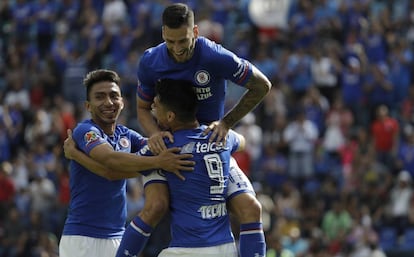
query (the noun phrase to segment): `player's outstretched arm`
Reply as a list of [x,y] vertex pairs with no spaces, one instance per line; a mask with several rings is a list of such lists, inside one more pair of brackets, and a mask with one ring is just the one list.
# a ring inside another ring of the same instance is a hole
[[[75,153],[83,163],[88,165],[94,172],[102,172],[102,166],[108,171],[115,173],[122,172],[127,178],[136,176],[136,172],[155,169],[161,169],[178,174],[179,171],[193,171],[194,161],[188,160],[194,156],[191,154],[180,154],[180,148],[177,147],[168,149],[155,156],[140,156],[135,154],[122,152],[116,152],[109,144],[105,143],[94,147],[90,153],[90,157],[81,152],[82,153]],[[86,159],[92,159],[96,162],[89,160]]]
[[179,154],[180,148],[170,148],[156,156],[142,156],[134,154],[114,151],[109,144],[102,144],[91,150],[90,155],[92,158],[110,168],[116,170],[121,170],[127,172],[137,172],[156,169],[163,169],[170,172],[189,171],[193,171],[194,162],[189,160],[194,155],[190,154]]

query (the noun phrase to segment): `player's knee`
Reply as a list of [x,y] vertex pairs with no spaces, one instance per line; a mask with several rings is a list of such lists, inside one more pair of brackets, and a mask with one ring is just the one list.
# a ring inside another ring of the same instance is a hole
[[168,195],[160,194],[148,194],[146,198],[144,207],[140,213],[139,215],[144,222],[154,227],[157,225],[167,212],[169,207],[169,200]]
[[235,197],[230,201],[231,203],[231,210],[237,219],[241,224],[246,223],[257,222],[261,222],[262,208],[261,204],[253,195],[249,194],[242,194],[240,195]]
[[165,215],[168,209],[168,201],[165,199],[161,198],[157,200],[159,201],[155,201],[150,204],[150,206],[149,210],[152,214],[152,216],[161,216],[161,217]]
[[253,196],[252,195],[249,199],[249,202],[244,208],[245,215],[243,215],[243,218],[248,221],[261,221],[262,207],[261,203]]

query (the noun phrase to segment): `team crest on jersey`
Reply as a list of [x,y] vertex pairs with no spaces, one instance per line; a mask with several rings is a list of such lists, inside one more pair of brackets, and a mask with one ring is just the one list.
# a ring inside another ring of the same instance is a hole
[[197,71],[195,75],[195,80],[197,84],[202,86],[208,84],[210,81],[210,75],[207,71],[203,70],[199,70],[201,71]]
[[88,145],[93,142],[97,141],[99,138],[98,134],[94,131],[89,131],[84,135],[84,139],[87,145]]
[[130,146],[130,142],[127,138],[123,137],[122,137],[119,142],[120,146],[124,148],[128,148]]

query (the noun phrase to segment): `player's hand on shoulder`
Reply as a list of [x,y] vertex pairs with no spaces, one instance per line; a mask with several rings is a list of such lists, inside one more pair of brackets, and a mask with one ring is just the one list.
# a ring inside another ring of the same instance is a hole
[[158,157],[160,161],[160,165],[163,170],[174,173],[182,179],[184,179],[185,178],[181,175],[180,171],[193,171],[194,169],[195,162],[191,160],[190,159],[194,156],[191,154],[180,154],[180,150],[182,150],[178,147],[175,147],[164,150],[158,155]]
[[211,131],[212,133],[209,139],[210,142],[214,142],[214,141],[218,143],[221,142],[224,144],[226,143],[226,139],[228,132],[230,128],[224,122],[220,120],[221,121],[215,121],[209,124],[209,125],[203,133],[203,135],[208,135]]
[[72,137],[72,132],[69,128],[67,131],[67,137],[64,141],[64,143],[63,148],[65,156],[68,159],[74,159],[74,155],[77,150],[76,148],[76,144]]
[[161,131],[159,132],[154,134],[150,137],[148,139],[148,145],[151,151],[154,155],[157,155],[166,150],[167,148],[164,141],[164,138],[168,138],[170,142],[173,142],[173,138],[172,134],[168,131]]

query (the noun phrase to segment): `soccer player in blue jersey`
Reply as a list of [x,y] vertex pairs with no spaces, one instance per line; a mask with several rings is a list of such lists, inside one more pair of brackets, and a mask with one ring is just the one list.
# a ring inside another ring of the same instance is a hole
[[[235,151],[244,149],[245,140],[243,136],[231,130],[226,137],[226,142],[209,142],[212,132],[204,136],[206,125],[200,125],[196,118],[197,102],[195,91],[191,81],[165,79],[158,82],[156,86],[156,94],[152,108],[153,113],[160,127],[171,132],[174,138],[174,142],[167,141],[167,147],[180,147],[183,153],[193,154],[195,165],[193,172],[183,172],[184,181],[166,172],[165,177],[159,176],[160,181],[168,184],[170,196],[171,228],[171,241],[169,247],[160,253],[160,257],[218,256],[223,257],[237,257],[238,253],[230,227],[230,221],[226,205],[231,155]],[[134,256],[134,238],[129,238],[125,236],[118,251],[118,256],[120,252],[124,255]],[[154,173],[154,177],[148,176],[143,179],[146,186],[153,182],[158,173]],[[137,217],[131,223],[127,230],[137,229],[136,223]],[[140,151],[145,155],[149,147]],[[124,242],[129,240],[129,246]]]
[[[84,80],[86,88],[86,109],[91,113],[91,119],[79,123],[73,131],[73,138],[80,150],[88,155],[78,161],[71,161],[70,168],[70,182],[71,198],[67,217],[59,246],[60,257],[111,257],[115,255],[125,229],[126,215],[126,182],[124,178],[137,176],[139,171],[157,168],[166,169],[179,175],[178,170],[194,170],[190,166],[193,162],[185,159],[192,157],[191,154],[177,155],[181,148],[172,148],[157,156],[147,157],[131,154],[138,151],[146,144],[146,139],[136,132],[116,123],[124,105],[120,89],[120,79],[117,73],[109,70],[97,70],[88,73]],[[84,167],[93,167],[89,169]]]
[[[137,113],[138,119],[146,134],[150,137],[149,144],[151,150],[155,153],[165,149],[164,137],[174,140],[173,136],[167,131],[163,131],[154,120],[151,113],[151,107],[155,93],[155,83],[160,79],[182,79],[192,81],[195,87],[199,104],[197,118],[201,124],[208,124],[204,134],[212,133],[209,141],[225,141],[228,130],[257,105],[270,90],[271,84],[264,74],[248,61],[240,58],[230,51],[206,38],[198,36],[198,27],[194,23],[194,12],[185,4],[178,3],[168,6],[164,11],[162,17],[162,35],[165,42],[145,51],[140,61],[138,70],[137,105]],[[234,161],[236,166],[230,170],[230,180],[228,194],[228,203],[231,211],[235,216],[240,224],[240,257],[264,256],[266,249],[261,220],[261,206],[255,196],[250,182]],[[168,209],[168,190],[162,183],[153,183],[145,188],[145,196],[148,203],[138,215],[137,230],[141,237],[135,242],[139,253],[146,243],[153,228],[157,225]],[[227,79],[245,88],[246,92],[239,101],[228,113],[224,114],[224,108]]]

